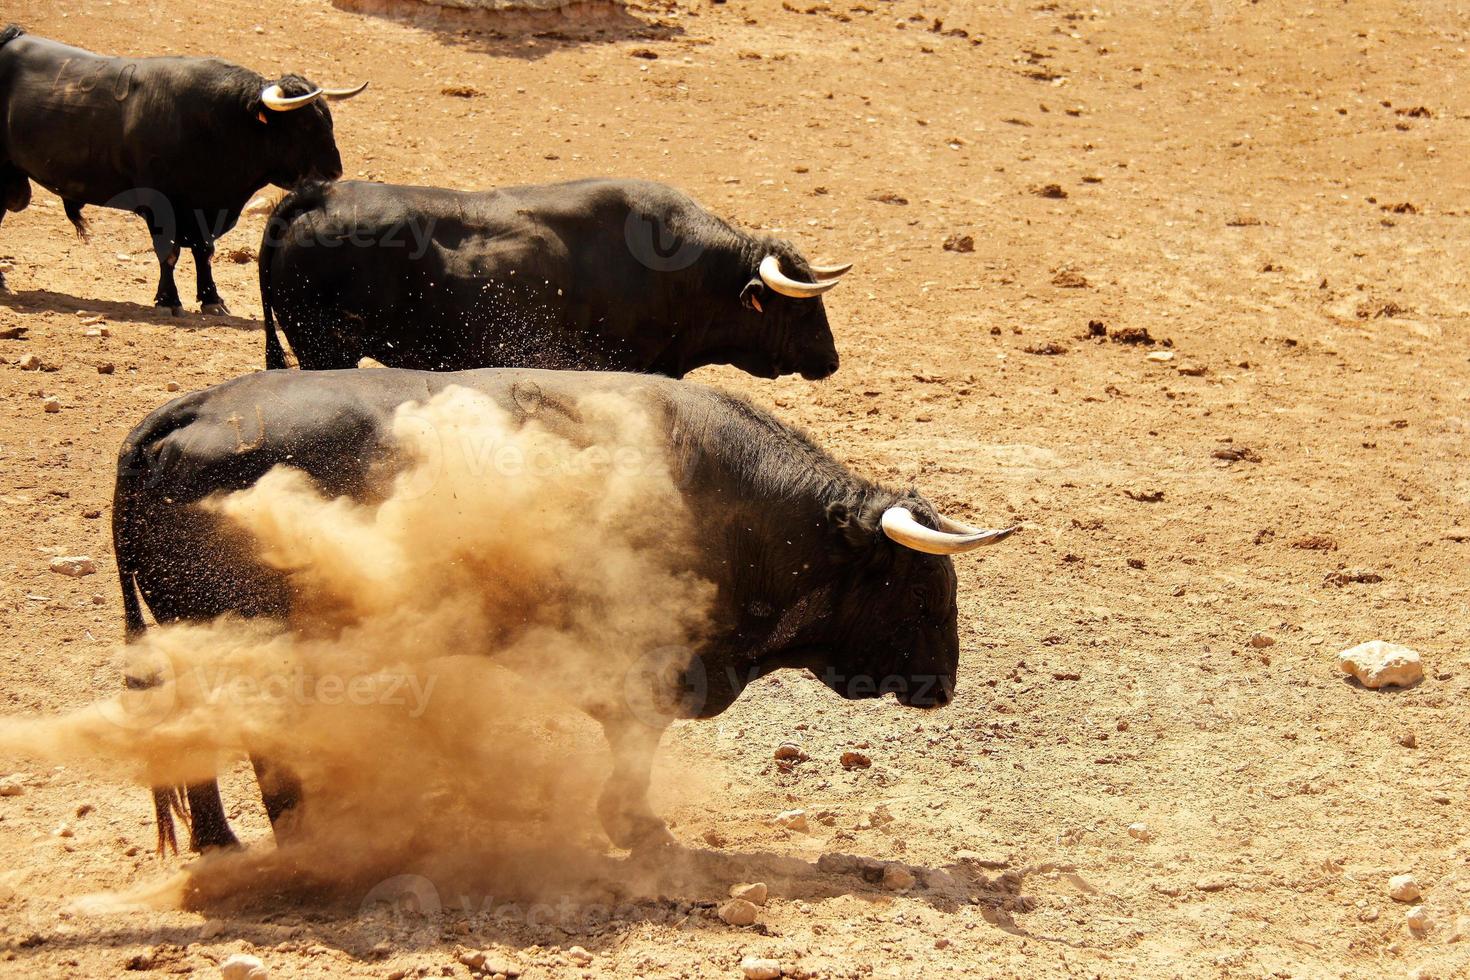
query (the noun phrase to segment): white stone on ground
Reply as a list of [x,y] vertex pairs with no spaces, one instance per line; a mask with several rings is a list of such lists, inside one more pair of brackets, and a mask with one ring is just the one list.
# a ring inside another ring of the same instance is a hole
[[1375,689],[1385,686],[1408,686],[1423,678],[1423,669],[1419,653],[1407,647],[1378,640],[1372,640],[1338,653],[1339,669],[1354,676],[1366,687]]
[[245,954],[234,954],[221,963],[220,968],[221,976],[226,980],[269,980],[269,972],[262,961],[256,956]]
[[768,895],[768,886],[760,881],[755,883],[740,883],[730,887],[729,896],[735,899],[743,899],[757,906],[763,906],[766,902]]
[[719,907],[717,911],[718,917],[727,924],[734,926],[747,926],[753,924],[757,917],[757,907],[748,900],[740,899],[732,899]]
[[746,980],[779,980],[783,973],[781,965],[777,960],[748,956],[741,961],[741,971]]
[[1143,822],[1136,822],[1129,825],[1127,829],[1128,834],[1133,838],[1143,842],[1147,842],[1151,840],[1152,836],[1151,830],[1147,824]]
[[1401,902],[1412,902],[1418,899],[1422,893],[1420,886],[1412,874],[1393,875],[1388,881],[1388,894],[1393,900]]
[[48,565],[51,572],[72,577],[80,577],[93,574],[97,571],[96,563],[88,556],[66,556],[53,558]]

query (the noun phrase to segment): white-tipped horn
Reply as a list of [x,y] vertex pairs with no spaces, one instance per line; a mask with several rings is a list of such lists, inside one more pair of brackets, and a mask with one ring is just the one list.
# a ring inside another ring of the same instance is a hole
[[262,92],[261,99],[266,108],[279,112],[296,110],[312,102],[322,95],[320,87],[305,95],[299,96],[285,96],[279,83],[267,86]]
[[762,261],[759,268],[759,276],[767,286],[779,294],[793,298],[816,298],[837,285],[837,279],[815,283],[803,283],[788,277],[781,271],[778,258],[774,255],[768,255]]
[[360,94],[368,87],[369,82],[365,82],[353,88],[343,88],[339,89],[325,88],[320,89],[322,97],[334,101],[341,101],[350,99]]
[[885,535],[898,544],[923,553],[934,555],[955,555],[996,543],[1012,535],[1019,528],[997,529],[977,529],[943,518],[939,520],[948,528],[964,528],[965,530],[938,530],[922,525],[908,508],[896,506],[887,509],[882,515],[881,526]]
[[812,265],[811,268],[814,276],[819,280],[829,280],[841,278],[854,267],[852,263],[842,264],[843,265],[827,266]]

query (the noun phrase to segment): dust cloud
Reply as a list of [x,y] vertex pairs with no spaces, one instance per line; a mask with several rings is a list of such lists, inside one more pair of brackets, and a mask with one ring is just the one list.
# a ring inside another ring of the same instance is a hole
[[210,499],[203,506],[252,535],[260,561],[289,573],[298,595],[289,623],[224,617],[212,622],[154,627],[127,648],[133,672],[162,681],[56,719],[8,719],[0,729],[0,749],[8,754],[122,767],[144,785],[173,785],[208,778],[250,754],[290,768],[302,781],[305,797],[280,847],[260,840],[244,851],[215,854],[133,895],[154,904],[207,904],[245,895],[292,893],[349,899],[396,875],[420,875],[442,891],[494,888],[505,894],[575,887],[577,856],[606,852],[594,809],[609,763],[600,730],[585,712],[625,708],[630,668],[648,656],[691,647],[705,623],[713,587],[691,573],[690,523],[657,421],[626,398],[598,395],[581,400],[575,440],[532,417],[522,425],[481,393],[454,387],[425,403],[403,406],[393,419],[393,436],[405,462],[373,503],[325,498],[302,471],[278,466],[246,491]]

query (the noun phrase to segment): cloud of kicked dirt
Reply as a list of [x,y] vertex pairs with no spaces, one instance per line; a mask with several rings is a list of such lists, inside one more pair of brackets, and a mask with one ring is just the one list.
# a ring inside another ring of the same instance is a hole
[[303,472],[278,466],[248,490],[208,501],[206,507],[252,536],[261,561],[290,573],[298,597],[289,623],[225,617],[212,622],[153,627],[127,649],[137,672],[163,681],[58,719],[7,720],[0,728],[0,749],[25,755],[123,765],[143,784],[172,785],[208,777],[249,753],[288,767],[302,780],[305,800],[287,842],[214,855],[145,893],[153,901],[205,904],[236,895],[291,891],[349,898],[394,875],[417,875],[445,894],[573,889],[578,871],[567,855],[605,850],[594,813],[609,762],[598,727],[578,708],[622,708],[639,693],[626,680],[634,664],[692,646],[704,625],[713,588],[690,573],[690,527],[658,421],[624,397],[588,396],[576,408],[582,419],[575,442],[533,417],[522,426],[483,394],[454,387],[428,402],[400,408],[391,430],[405,463],[372,504],[323,497]]

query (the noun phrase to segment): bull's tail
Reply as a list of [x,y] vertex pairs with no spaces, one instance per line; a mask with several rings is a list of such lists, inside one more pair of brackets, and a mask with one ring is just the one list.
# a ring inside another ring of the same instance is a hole
[[11,24],[0,29],[0,48],[9,42],[25,34],[25,30],[17,24]]
[[[143,615],[142,602],[136,580],[136,566],[133,554],[132,518],[134,512],[125,474],[135,478],[143,475],[146,464],[142,439],[125,447],[119,462],[119,478],[113,504],[113,541],[120,583],[125,623],[125,640],[130,643],[140,638],[148,629]],[[174,817],[178,816],[192,835],[192,826],[184,786],[156,786],[152,789],[157,826],[157,855],[163,858],[168,852],[179,853]],[[148,689],[162,682],[156,675],[138,677],[128,672],[123,680],[128,690]]]
[[284,244],[292,223],[300,215],[323,206],[330,182],[309,178],[299,183],[276,205],[268,219],[258,253],[258,267],[266,342],[266,369],[283,369],[287,367],[284,350],[276,331],[273,303],[274,296],[271,284],[271,269],[275,256]]

